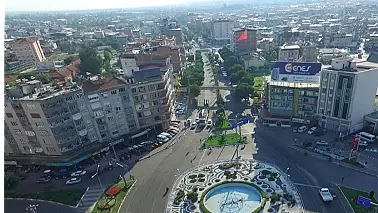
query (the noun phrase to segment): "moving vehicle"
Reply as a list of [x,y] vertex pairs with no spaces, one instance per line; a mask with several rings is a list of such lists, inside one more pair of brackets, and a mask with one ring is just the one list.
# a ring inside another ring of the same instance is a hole
[[308,134],[311,135],[317,130],[317,127],[312,127],[308,130]]
[[80,182],[81,182],[81,178],[73,178],[69,179],[66,183],[66,185],[71,185],[76,184]]
[[169,130],[170,129],[174,129],[172,130],[180,131],[180,129],[176,127],[170,126]]
[[50,177],[43,177],[39,179],[35,182],[38,183],[49,183],[50,182],[52,178]]
[[302,126],[298,128],[297,132],[302,133],[306,131],[307,130],[307,126]]
[[84,170],[80,170],[78,171],[77,171],[71,174],[71,177],[78,177],[83,176],[88,172]]
[[198,121],[199,126],[205,126],[208,119],[208,111],[206,109],[202,109],[199,113],[198,115],[199,119],[199,123]]
[[209,119],[207,121],[207,126],[210,127],[212,126],[212,121],[213,120]]
[[322,140],[319,141],[318,142],[317,140],[316,145],[324,146],[328,146],[330,144],[326,141]]
[[321,188],[319,192],[324,202],[332,201],[333,199],[333,197],[328,188]]

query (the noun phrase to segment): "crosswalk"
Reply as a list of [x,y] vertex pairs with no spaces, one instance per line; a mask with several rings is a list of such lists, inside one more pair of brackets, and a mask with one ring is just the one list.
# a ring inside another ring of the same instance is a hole
[[[76,212],[78,213],[82,213],[87,212],[88,209],[98,200],[102,193],[103,192],[101,188],[91,187],[87,190],[87,191],[79,204]],[[91,212],[90,210],[89,212]]]

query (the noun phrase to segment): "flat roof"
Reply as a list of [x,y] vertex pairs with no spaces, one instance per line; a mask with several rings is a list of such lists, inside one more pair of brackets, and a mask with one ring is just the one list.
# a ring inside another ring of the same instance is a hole
[[298,45],[283,45],[285,46],[281,46],[280,49],[283,50],[291,50],[300,49],[300,46]]
[[378,120],[378,111],[374,112],[373,112],[367,115],[364,116],[366,117],[374,120]]

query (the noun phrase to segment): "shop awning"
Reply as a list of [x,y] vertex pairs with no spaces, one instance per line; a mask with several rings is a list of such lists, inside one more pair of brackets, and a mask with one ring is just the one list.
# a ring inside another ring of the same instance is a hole
[[132,136],[131,135],[131,139],[133,139],[141,136],[148,133],[151,129],[147,129],[143,131]]

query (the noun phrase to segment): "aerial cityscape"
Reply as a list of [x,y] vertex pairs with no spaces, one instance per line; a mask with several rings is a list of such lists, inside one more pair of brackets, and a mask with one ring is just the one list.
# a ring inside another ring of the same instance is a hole
[[34,3],[19,0],[6,3],[4,30],[4,191],[5,213],[272,213],[378,213],[378,138],[378,2],[370,0],[349,1],[329,0],[210,1],[112,2],[50,2],[38,0]]

